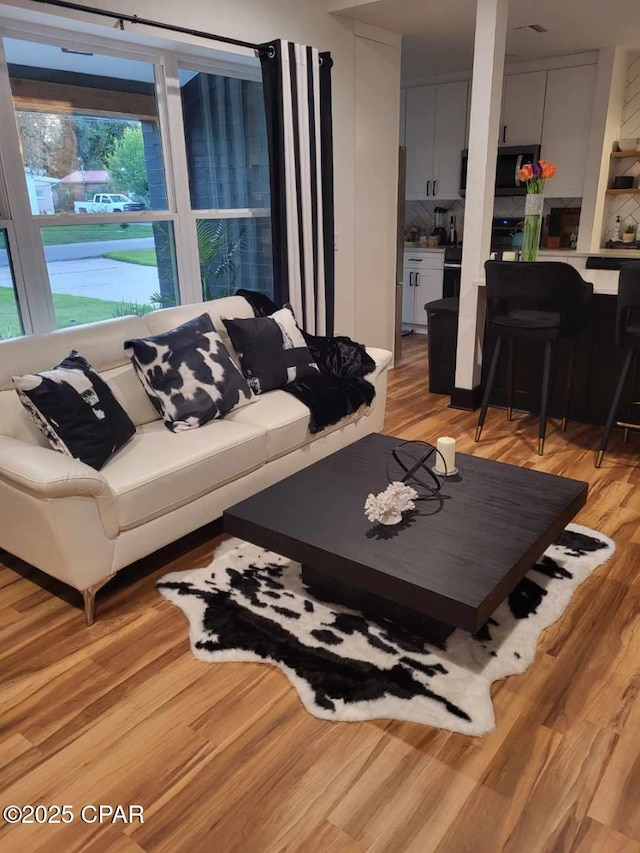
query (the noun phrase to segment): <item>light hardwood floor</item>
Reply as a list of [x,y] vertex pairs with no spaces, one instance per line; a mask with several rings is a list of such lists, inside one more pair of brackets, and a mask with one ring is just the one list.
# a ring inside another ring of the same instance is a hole
[[191,657],[183,613],[156,594],[153,582],[166,571],[207,565],[219,540],[209,531],[201,532],[130,569],[99,597],[97,623],[86,629],[77,595],[4,555],[0,571],[0,804],[68,804],[72,805],[134,803],[145,806],[144,825],[97,826],[76,822],[67,826],[7,826],[0,822],[1,851],[168,851],[358,853],[365,851],[463,853],[559,851],[625,853],[640,852],[640,488],[640,435],[625,448],[618,437],[599,472],[592,465],[599,432],[574,423],[563,436],[553,423],[542,460],[536,456],[536,420],[522,415],[509,425],[502,411],[490,411],[481,444],[473,444],[476,415],[447,409],[448,398],[428,394],[424,340],[405,340],[405,360],[391,373],[386,431],[406,438],[432,439],[444,433],[458,437],[460,450],[591,482],[590,499],[578,520],[615,538],[619,551],[580,588],[563,619],[543,635],[535,662],[527,672],[493,686],[498,728],[482,740],[400,722],[329,723],[307,715],[286,677],[262,664],[204,664]]

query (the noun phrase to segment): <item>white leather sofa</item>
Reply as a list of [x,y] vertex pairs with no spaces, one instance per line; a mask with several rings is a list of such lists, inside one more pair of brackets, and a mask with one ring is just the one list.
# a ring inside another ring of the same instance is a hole
[[[308,432],[309,410],[286,391],[276,390],[204,427],[175,434],[166,429],[148,399],[124,351],[124,340],[166,331],[206,311],[233,353],[221,318],[253,317],[250,305],[241,296],[156,311],[143,317],[127,317],[35,336],[0,342],[0,547],[82,592],[88,624],[94,620],[95,592],[122,568],[220,516],[224,509],[370,433],[381,430],[384,417],[389,351],[376,349],[369,350],[378,368],[367,378],[376,386],[376,397],[371,407],[314,436]],[[108,383],[138,429],[132,440],[99,471],[51,449],[21,404],[11,382],[12,376],[51,368],[73,348],[81,352]]]

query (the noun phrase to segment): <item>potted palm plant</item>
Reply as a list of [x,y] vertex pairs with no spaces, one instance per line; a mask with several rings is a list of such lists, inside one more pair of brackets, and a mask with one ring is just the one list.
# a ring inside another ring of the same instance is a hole
[[626,226],[622,235],[622,241],[625,243],[629,243],[634,242],[636,238],[636,234],[637,226],[635,223],[628,223]]

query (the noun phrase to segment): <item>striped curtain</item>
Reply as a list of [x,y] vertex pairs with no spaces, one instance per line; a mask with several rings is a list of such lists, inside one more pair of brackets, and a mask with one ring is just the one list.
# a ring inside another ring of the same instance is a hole
[[279,40],[260,47],[269,148],[275,302],[290,303],[300,326],[311,334],[332,335],[334,326],[334,233],[331,95],[331,58],[329,53],[321,53],[315,48]]

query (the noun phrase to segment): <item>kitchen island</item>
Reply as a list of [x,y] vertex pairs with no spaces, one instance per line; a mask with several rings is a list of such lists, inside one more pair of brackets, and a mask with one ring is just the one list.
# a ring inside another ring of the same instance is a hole
[[[619,271],[580,269],[580,276],[594,285],[590,324],[578,339],[569,420],[596,425],[604,425],[624,358],[623,352],[615,345],[614,335]],[[540,343],[529,341],[517,341],[514,392],[514,409],[538,414],[540,406],[542,351]],[[550,417],[561,417],[568,364],[569,341],[560,341],[554,373],[554,385],[550,407]],[[491,402],[491,406],[506,407],[506,357],[501,362]],[[494,347],[493,336],[485,332],[483,346],[482,386],[484,386]],[[485,279],[481,278],[474,281],[479,304],[484,304]],[[640,419],[640,410],[635,414],[629,413],[632,423]]]

